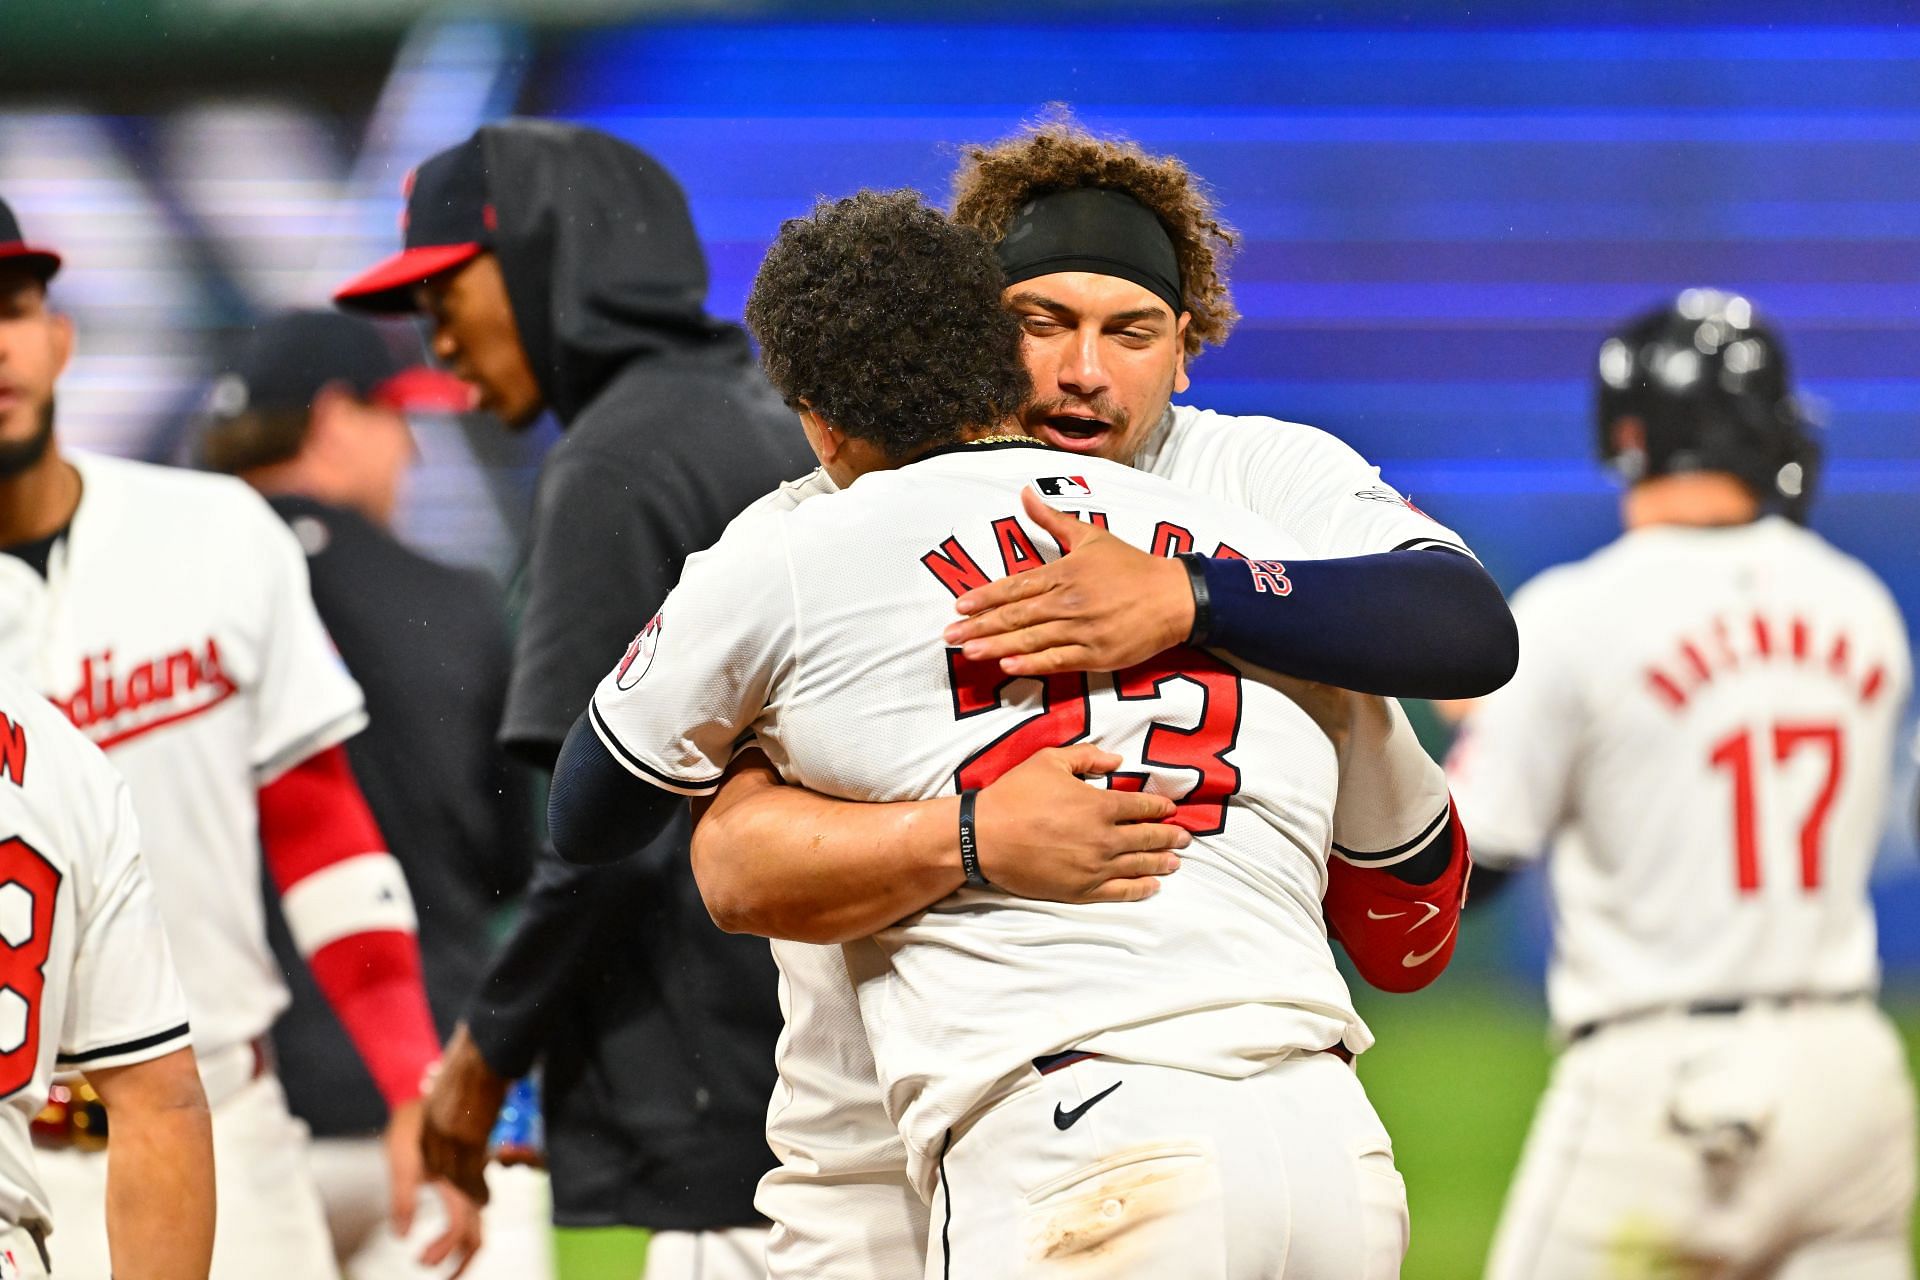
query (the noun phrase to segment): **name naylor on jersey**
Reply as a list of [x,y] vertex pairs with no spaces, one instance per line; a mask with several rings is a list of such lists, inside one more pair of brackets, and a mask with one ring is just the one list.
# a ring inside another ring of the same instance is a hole
[[[954,535],[950,536],[922,556],[920,561],[955,598],[987,584],[996,576],[1007,576],[1039,567],[1045,561],[1019,519],[1009,516],[991,521],[991,534],[997,546],[1002,575],[989,575]],[[1193,533],[1175,522],[1162,520],[1155,525],[1150,545],[1152,555],[1170,557],[1193,552],[1195,541]],[[1065,515],[1082,519],[1102,529],[1108,528],[1107,513],[1064,511]],[[1245,561],[1249,557],[1221,542],[1211,555]]]
[[210,637],[200,644],[135,664],[118,664],[111,649],[81,659],[79,685],[71,695],[51,699],[75,726],[103,750],[210,710],[237,692],[237,686],[224,669],[218,643]]
[[1885,666],[1877,662],[1863,666],[1854,656],[1848,634],[1843,629],[1828,635],[1819,634],[1805,617],[1778,618],[1757,612],[1745,617],[1717,617],[1703,630],[1679,637],[1666,660],[1646,667],[1643,687],[1665,707],[1677,713],[1684,710],[1691,698],[1717,680],[1761,664],[1789,664],[1821,672],[1838,682],[1852,686],[1862,704],[1871,703],[1882,691],[1886,680]]

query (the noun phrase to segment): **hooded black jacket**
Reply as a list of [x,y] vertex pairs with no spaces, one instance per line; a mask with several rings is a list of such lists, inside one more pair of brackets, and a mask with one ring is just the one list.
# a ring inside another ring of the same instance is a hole
[[[798,423],[759,374],[743,330],[705,314],[705,261],[679,185],[649,155],[593,129],[513,120],[481,129],[496,228],[493,239],[524,349],[564,435],[542,465],[522,586],[524,599],[501,738],[514,753],[548,768],[594,687],[661,604],[689,554],[711,545],[741,508],[813,464]],[[542,854],[522,918],[466,1012],[474,1039],[494,1070],[516,1077],[541,1058],[555,1222],[565,1225],[626,1225],[700,1231],[760,1222],[750,1203],[757,1179],[773,1162],[763,1136],[779,1025],[775,973],[765,940],[721,934],[708,917],[691,875],[684,813],[640,858],[587,870]]]

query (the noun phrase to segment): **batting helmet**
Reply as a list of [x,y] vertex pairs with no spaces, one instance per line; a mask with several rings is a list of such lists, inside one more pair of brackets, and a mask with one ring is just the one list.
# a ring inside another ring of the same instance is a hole
[[[1813,425],[1792,394],[1783,347],[1772,329],[1758,320],[1751,302],[1737,294],[1688,288],[1670,305],[1640,316],[1605,340],[1599,351],[1597,373],[1598,442],[1601,458],[1628,483],[1665,474],[1694,471],[1728,472],[1742,481],[1767,505],[1802,520],[1811,497],[1819,455]],[[1623,425],[1623,419],[1637,420],[1638,431]]]

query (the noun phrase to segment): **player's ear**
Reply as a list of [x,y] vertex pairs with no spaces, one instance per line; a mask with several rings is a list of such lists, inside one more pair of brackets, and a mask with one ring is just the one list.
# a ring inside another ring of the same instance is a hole
[[55,363],[54,375],[56,380],[64,373],[73,353],[75,338],[75,330],[71,317],[62,312],[54,312],[50,317],[54,347]]
[[797,409],[803,430],[813,451],[823,466],[831,466],[839,457],[847,442],[844,433],[819,416],[803,399],[798,404]]
[[307,416],[306,428],[297,453],[326,460],[335,467],[347,468],[349,474],[358,474],[368,449],[376,444],[371,438],[377,424],[371,420],[388,412],[361,400],[349,383],[333,381],[323,386],[315,395]]

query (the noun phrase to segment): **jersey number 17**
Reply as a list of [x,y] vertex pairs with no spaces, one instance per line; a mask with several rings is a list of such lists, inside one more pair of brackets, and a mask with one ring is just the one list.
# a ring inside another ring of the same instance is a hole
[[1772,775],[1803,751],[1812,751],[1825,759],[1825,776],[1809,808],[1803,814],[1797,832],[1801,889],[1811,893],[1820,887],[1825,828],[1842,778],[1845,759],[1841,727],[1832,723],[1779,723],[1758,734],[1745,727],[1714,744],[1709,757],[1711,767],[1727,772],[1731,782],[1736,886],[1743,895],[1757,893],[1761,884],[1757,785],[1761,752],[1773,766]]

